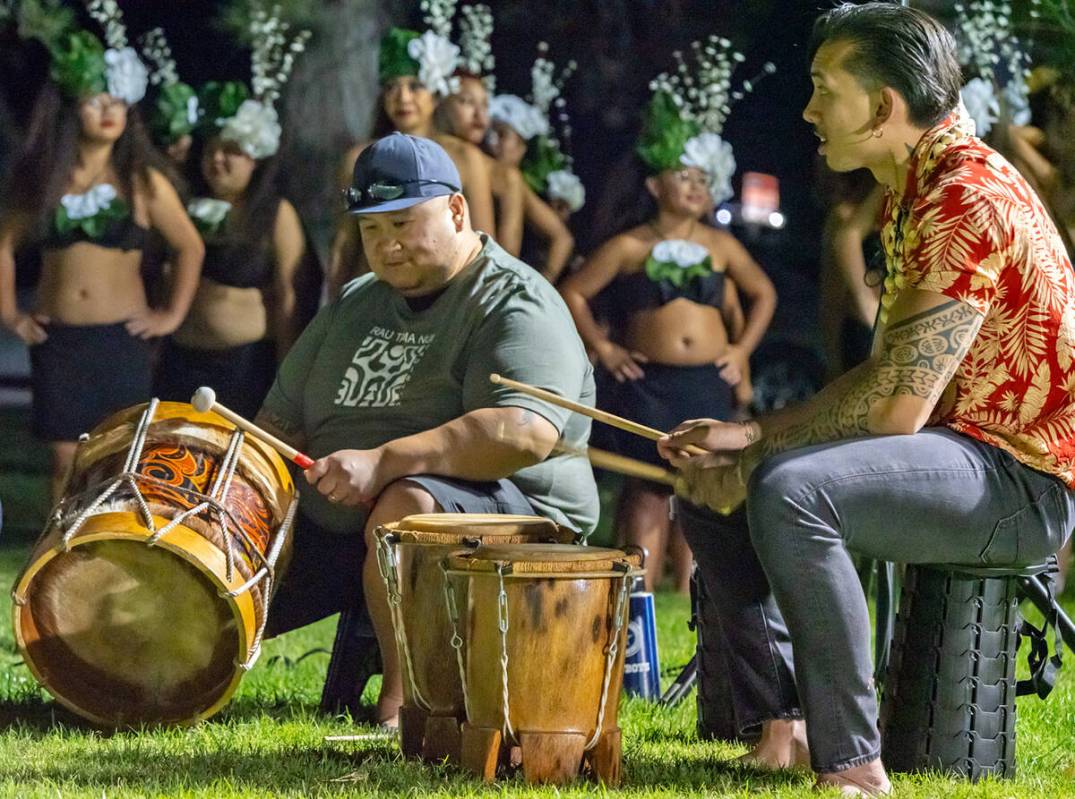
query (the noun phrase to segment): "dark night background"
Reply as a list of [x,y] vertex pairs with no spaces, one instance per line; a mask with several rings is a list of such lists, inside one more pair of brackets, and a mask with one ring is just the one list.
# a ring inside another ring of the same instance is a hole
[[[529,70],[541,41],[549,42],[551,58],[560,66],[575,58],[579,68],[565,90],[572,125],[575,168],[588,189],[587,205],[571,222],[582,254],[626,224],[640,207],[641,171],[631,152],[652,77],[672,66],[672,53],[713,32],[730,38],[747,59],[735,74],[735,84],[756,75],[764,61],[774,61],[778,71],[733,108],[723,135],[733,144],[738,167],[736,182],[747,169],[773,174],[780,179],[782,209],[789,223],[781,232],[740,229],[736,231],[776,282],[782,299],[773,335],[810,343],[816,327],[815,290],[822,205],[816,186],[816,140],[799,115],[810,94],[806,50],[812,21],[828,0],[548,0],[491,0],[496,25],[493,42],[499,90],[525,95],[530,87]],[[286,169],[289,191],[323,250],[334,211],[331,173],[348,143],[366,136],[375,101],[376,42],[389,24],[421,25],[417,0],[334,0],[317,4],[315,34],[280,105],[289,139],[281,151],[288,163],[303,167]],[[130,39],[159,24],[166,30],[183,80],[196,85],[208,79],[249,78],[249,53],[218,21],[225,3],[208,0],[120,0]],[[7,163],[47,69],[47,55],[37,43],[21,42],[10,28],[0,37],[0,143],[5,149],[0,165]]]

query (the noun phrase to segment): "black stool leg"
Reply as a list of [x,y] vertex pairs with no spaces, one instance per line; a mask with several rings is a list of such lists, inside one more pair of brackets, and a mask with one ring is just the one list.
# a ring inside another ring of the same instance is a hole
[[354,719],[362,715],[360,700],[370,676],[381,672],[382,665],[377,641],[364,602],[358,607],[341,611],[320,703],[321,712],[335,715],[347,711]]
[[1042,574],[1020,578],[1020,590],[1032,604],[1048,618],[1051,613],[1056,612],[1056,624],[1063,640],[1071,650],[1075,653],[1075,623],[1059,606],[1046,584],[1046,578]]

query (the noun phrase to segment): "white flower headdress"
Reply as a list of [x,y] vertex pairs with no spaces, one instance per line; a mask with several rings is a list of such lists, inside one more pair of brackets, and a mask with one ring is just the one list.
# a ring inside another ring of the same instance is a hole
[[115,0],[91,0],[87,5],[88,12],[104,28],[107,47],[104,54],[105,68],[105,76],[108,94],[130,105],[137,103],[145,96],[149,74],[147,69],[134,49],[128,45],[121,12]]
[[[1013,9],[1010,0],[967,0],[954,4],[957,17],[958,57],[961,64],[975,75],[961,90],[962,101],[969,115],[975,121],[976,135],[984,138],[1003,113],[1016,125],[1029,124],[1030,116],[1027,82],[1030,74],[1031,59],[1026,44],[1020,41],[1013,29]],[[1041,0],[1028,0],[1036,7]]]
[[252,79],[253,99],[244,100],[233,116],[218,120],[221,138],[235,143],[252,158],[259,159],[270,157],[278,151],[282,131],[274,104],[279,97],[293,69],[296,56],[304,51],[310,32],[304,29],[291,36],[290,25],[281,19],[279,6],[275,6],[269,11],[262,7],[257,8],[252,15],[250,29],[252,41]]
[[461,13],[459,45],[461,52],[461,66],[463,70],[481,78],[487,91],[492,94],[495,90],[496,86],[494,73],[495,61],[490,41],[493,29],[493,16],[490,7],[484,4],[475,4],[462,7]]
[[645,130],[637,148],[638,153],[649,166],[657,171],[681,165],[695,167],[706,173],[712,202],[719,204],[733,196],[731,182],[736,166],[731,146],[721,138],[724,124],[734,102],[751,92],[758,81],[776,70],[771,62],[764,65],[758,76],[743,83],[740,89],[732,90],[731,79],[734,69],[745,60],[728,39],[713,34],[705,42],[696,41],[691,44],[692,65],[678,51],[673,53],[677,68],[672,73],[661,73],[649,86],[654,93]]
[[157,27],[143,34],[139,40],[143,56],[153,67],[149,75],[149,83],[157,88],[157,96],[150,122],[155,137],[159,142],[171,143],[192,132],[200,117],[200,108],[197,96],[192,87],[180,80],[175,60],[162,28]]

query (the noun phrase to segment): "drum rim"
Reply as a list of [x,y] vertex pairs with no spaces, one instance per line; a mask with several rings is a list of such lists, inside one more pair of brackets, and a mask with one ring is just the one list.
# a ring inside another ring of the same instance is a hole
[[[197,550],[204,551],[222,561],[226,556],[206,538],[187,526],[178,524],[155,545],[188,563],[208,579],[231,610],[238,640],[236,664],[247,662],[256,633],[256,612],[250,590],[234,596],[223,592],[234,590],[245,582],[237,572],[233,573],[233,586],[226,582],[226,572],[222,569],[219,575],[213,572],[205,562],[194,557]],[[39,573],[54,559],[65,552],[64,545],[57,543],[42,552],[33,551],[31,560],[20,575],[12,592],[12,614],[16,643],[25,663],[39,684],[62,705],[81,717],[107,728],[117,729],[116,721],[92,713],[55,689],[39,670],[35,660],[30,656],[22,625],[23,612],[30,613],[31,603],[28,592]],[[81,530],[70,541],[66,552],[79,546],[105,541],[129,541],[133,543],[146,540],[154,534],[140,524],[123,524],[122,534],[117,535],[113,525],[107,532],[101,529],[105,524],[114,525],[137,517],[135,513],[128,511],[110,511],[89,517]],[[187,719],[160,723],[177,726],[188,726],[210,717],[221,710],[232,698],[245,672],[238,664],[224,689],[212,704]],[[153,516],[154,523],[161,526],[170,522],[165,517]],[[193,545],[188,548],[179,546],[180,541]],[[248,610],[243,614],[241,606]]]

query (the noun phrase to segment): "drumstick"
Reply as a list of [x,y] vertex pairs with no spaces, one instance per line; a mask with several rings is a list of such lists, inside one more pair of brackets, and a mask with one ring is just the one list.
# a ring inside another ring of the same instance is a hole
[[675,487],[676,481],[676,474],[669,470],[651,464],[614,453],[590,447],[585,450],[580,450],[559,445],[554,450],[564,454],[575,455],[588,458],[592,465],[613,472],[626,476],[647,480],[664,484]]
[[[665,436],[664,432],[604,411],[569,400],[555,393],[492,373],[489,378],[491,383],[504,385],[556,405],[633,434],[655,441]],[[685,449],[690,455],[708,455],[708,451],[694,445],[688,445]]]
[[304,470],[309,468],[314,464],[314,460],[216,401],[215,391],[211,387],[203,386],[196,390],[191,399],[191,405],[198,411],[202,413],[213,411],[234,424],[239,428],[272,447],[285,457]]

